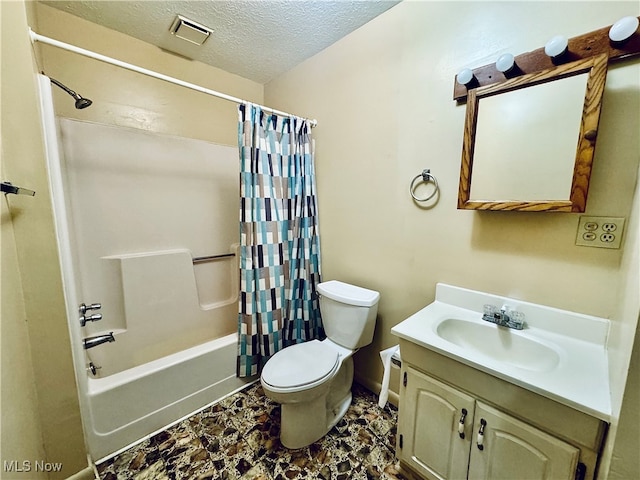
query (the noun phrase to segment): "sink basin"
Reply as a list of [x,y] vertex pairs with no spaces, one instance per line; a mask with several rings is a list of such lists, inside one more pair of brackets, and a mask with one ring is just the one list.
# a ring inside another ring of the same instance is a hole
[[[609,423],[611,412],[607,337],[610,327],[609,320],[525,301],[438,283],[434,301],[392,328],[390,332],[399,337],[403,363],[418,365],[428,374],[432,367],[424,359],[440,359],[439,355],[556,401]],[[508,305],[526,315],[526,327],[522,330],[515,330],[481,320],[486,304],[497,306]],[[420,352],[421,348],[429,351],[426,358]]]
[[558,366],[560,358],[556,350],[547,345],[516,331],[488,323],[481,323],[448,317],[437,324],[436,333],[440,338],[469,351],[499,362],[505,363],[521,369],[539,372],[546,372],[552,370]]

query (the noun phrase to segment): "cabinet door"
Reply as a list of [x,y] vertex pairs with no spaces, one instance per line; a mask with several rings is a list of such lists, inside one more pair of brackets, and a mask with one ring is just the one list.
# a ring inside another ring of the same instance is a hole
[[[470,456],[469,475],[470,480],[488,479],[495,480],[561,479],[574,480],[579,454],[578,449],[552,436],[478,401],[476,405],[473,443]],[[483,434],[478,434],[482,427]]]
[[[402,447],[398,449],[399,457],[418,473],[428,479],[439,479],[458,480],[467,478],[468,460],[472,434],[474,399],[467,395],[421,373],[408,366],[403,373],[403,385],[406,373],[406,384],[401,396],[399,425]],[[466,414],[461,436],[459,433],[459,424],[464,410]]]

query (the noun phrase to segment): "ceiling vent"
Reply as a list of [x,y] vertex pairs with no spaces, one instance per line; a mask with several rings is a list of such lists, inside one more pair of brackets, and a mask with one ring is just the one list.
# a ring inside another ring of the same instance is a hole
[[174,21],[170,29],[170,33],[181,39],[197,45],[202,45],[208,38],[212,32],[210,28],[179,15],[178,15]]

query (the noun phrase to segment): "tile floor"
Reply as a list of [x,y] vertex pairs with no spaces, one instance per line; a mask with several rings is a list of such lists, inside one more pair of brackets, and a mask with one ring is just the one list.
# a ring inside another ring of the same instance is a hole
[[397,419],[397,410],[388,404],[383,410],[377,406],[377,396],[355,383],[353,387],[353,402],[345,416],[324,438],[305,448],[294,450],[285,449],[279,441],[280,406],[265,397],[259,382],[139,444],[98,466],[100,480],[187,480],[243,479],[280,480],[309,479],[339,480],[356,479],[404,479],[398,470],[394,455]]

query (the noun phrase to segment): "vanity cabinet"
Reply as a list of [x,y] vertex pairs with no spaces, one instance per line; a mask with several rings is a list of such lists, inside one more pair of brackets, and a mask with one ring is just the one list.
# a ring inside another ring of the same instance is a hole
[[[468,463],[471,444],[471,427],[475,406],[475,399],[470,396],[419,372],[409,366],[403,372],[403,387],[400,395],[399,418],[398,457],[406,462],[417,472],[430,479],[460,479],[467,478]],[[458,431],[458,425],[461,425],[462,435]]]
[[573,446],[492,407],[463,392],[457,390],[410,367],[405,368],[406,380],[405,391],[401,395],[400,416],[400,433],[402,440],[399,457],[414,470],[429,479],[546,479],[574,479],[580,451]]
[[501,380],[409,342],[401,341],[402,361],[399,413],[397,455],[403,469],[421,478],[442,480],[483,479],[564,479],[568,480],[594,478],[597,458],[607,426],[604,422]]

